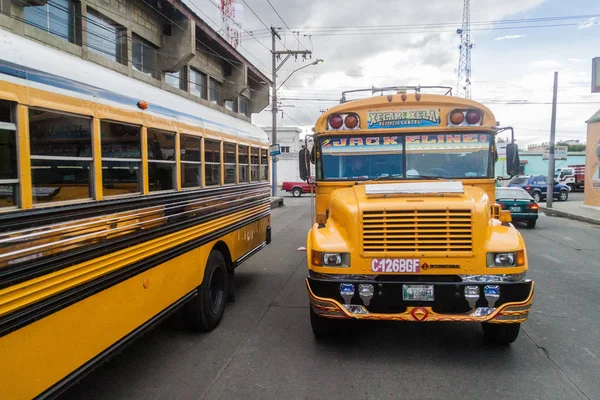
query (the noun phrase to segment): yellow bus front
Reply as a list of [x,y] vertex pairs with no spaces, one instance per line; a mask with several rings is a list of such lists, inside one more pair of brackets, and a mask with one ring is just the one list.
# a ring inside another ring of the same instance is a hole
[[533,282],[526,278],[528,263],[524,241],[519,233],[510,223],[510,214],[501,210],[495,204],[494,166],[496,159],[494,142],[496,122],[492,113],[481,104],[448,96],[404,94],[376,97],[345,103],[331,109],[318,120],[316,126],[314,161],[316,168],[316,208],[317,222],[309,232],[307,242],[309,276],[306,281],[311,303],[311,321],[316,335],[330,333],[335,327],[334,319],[354,319],[424,321],[459,321],[482,322],[486,336],[496,343],[510,343],[517,338],[520,323],[527,318],[533,296]]

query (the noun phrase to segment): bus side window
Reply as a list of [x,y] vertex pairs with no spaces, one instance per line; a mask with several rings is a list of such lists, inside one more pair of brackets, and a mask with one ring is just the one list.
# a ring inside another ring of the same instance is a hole
[[18,187],[18,176],[17,155],[15,114],[15,104],[0,99],[0,209],[6,207],[13,207],[18,205],[17,197]]
[[34,203],[92,199],[92,184],[91,118],[87,117],[31,108],[29,112],[30,144],[30,153]]
[[236,183],[236,144],[224,142],[223,146],[224,154],[224,163],[225,173],[224,184],[231,184]]
[[202,141],[200,137],[191,135],[181,134],[180,139],[181,165],[181,177],[182,187],[186,188],[191,187],[200,187],[202,184],[202,174],[201,155],[202,149],[201,145]]
[[252,146],[251,151],[251,181],[259,181],[259,149]]
[[205,140],[205,147],[204,151],[205,157],[205,182],[206,186],[219,186],[221,183],[221,159],[220,142],[213,140]]
[[147,132],[148,152],[148,168],[149,190],[152,191],[171,190],[176,189],[176,172],[175,141],[175,133],[167,132],[149,128]]
[[249,156],[248,154],[249,150],[249,146],[238,145],[238,156],[239,178],[239,182],[244,183],[249,181]]
[[103,192],[104,196],[118,195],[142,192],[143,184],[141,170],[141,127],[138,126],[106,121],[101,121],[102,172],[102,176]]
[[266,149],[261,149],[261,166],[260,164],[261,172],[260,180],[266,181],[269,179],[268,174],[269,163],[268,150]]

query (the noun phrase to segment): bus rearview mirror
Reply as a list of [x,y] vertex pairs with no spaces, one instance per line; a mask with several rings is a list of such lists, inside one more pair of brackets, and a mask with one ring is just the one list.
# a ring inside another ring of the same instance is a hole
[[506,167],[507,172],[510,176],[514,176],[519,174],[520,162],[518,150],[518,144],[511,143],[506,146]]
[[300,150],[299,155],[299,174],[301,178],[304,182],[308,180],[310,175],[309,172],[309,161],[310,157],[309,150],[305,148],[304,148]]

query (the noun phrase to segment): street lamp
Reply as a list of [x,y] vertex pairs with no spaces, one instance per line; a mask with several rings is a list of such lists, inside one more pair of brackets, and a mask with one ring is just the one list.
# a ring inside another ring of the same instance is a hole
[[[273,52],[273,91],[272,120],[272,144],[277,144],[277,92],[294,73],[304,68],[324,62],[322,59],[318,59],[297,69],[292,71],[279,87],[276,87],[276,73],[290,56],[289,51],[286,58],[277,67],[276,63],[275,52]],[[277,172],[275,158],[273,155],[272,160],[272,196],[276,196],[277,180]],[[273,48],[275,48],[275,37],[273,37]]]
[[309,64],[304,65],[297,69],[293,70],[291,74],[290,73],[286,79],[282,82],[281,83],[277,89],[278,91],[283,86],[292,75],[298,71],[307,67],[309,67],[312,65],[316,65],[326,61],[324,61],[318,57],[317,59]]

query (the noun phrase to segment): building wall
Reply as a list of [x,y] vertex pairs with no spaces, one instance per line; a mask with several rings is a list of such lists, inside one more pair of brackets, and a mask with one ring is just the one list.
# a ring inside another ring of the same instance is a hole
[[[543,153],[533,153],[523,152],[518,154],[524,169],[524,174],[529,175],[548,175],[548,160],[543,160]],[[579,153],[569,153],[566,160],[555,160],[555,169],[566,167],[569,165],[585,164],[586,160],[585,154]],[[506,168],[506,159],[499,159],[495,166],[495,176],[507,177]]]
[[600,207],[600,111],[588,121],[586,157],[586,181],[584,197],[584,204],[588,206],[593,206]]
[[[276,157],[278,161],[274,164],[277,169],[277,185],[280,186],[283,182],[290,181],[301,181],[299,174],[299,169],[298,165],[299,153],[301,146],[300,134],[302,133],[302,129],[295,127],[277,127],[277,143],[281,146],[286,146],[290,147],[290,153],[283,153]],[[272,132],[270,127],[263,128],[268,134],[270,142],[273,143],[272,138]]]
[[[206,105],[250,122],[250,112],[258,112],[268,105],[268,97],[263,96],[264,92],[268,94],[268,81],[251,90],[248,80],[248,64],[235,60],[230,67],[224,59],[232,60],[230,56],[219,56],[215,54],[225,54],[223,47],[219,48],[218,41],[206,39],[211,36],[218,37],[218,33],[202,31],[188,11],[177,9],[167,0],[160,0],[148,3],[142,0],[91,0],[71,1],[72,6],[67,19],[73,32],[70,39],[56,35],[46,29],[24,22],[27,11],[41,10],[41,8],[24,7],[24,2],[18,1],[0,0],[0,29],[4,29],[100,65]],[[92,25],[89,20],[91,13],[98,14],[109,19],[120,26],[123,45],[121,49],[122,60],[118,62],[94,51],[90,43]],[[221,102],[217,104],[191,95],[189,88],[189,70],[191,66],[221,83]],[[148,42],[156,49],[154,76],[139,72],[132,66],[133,52],[133,34]],[[223,100],[228,99],[238,101],[237,96],[243,96],[249,99],[248,113],[244,114],[227,110],[224,106]],[[183,88],[176,88],[166,83],[166,74],[171,73],[173,66],[181,67],[184,75]],[[265,77],[258,80],[266,81]]]

